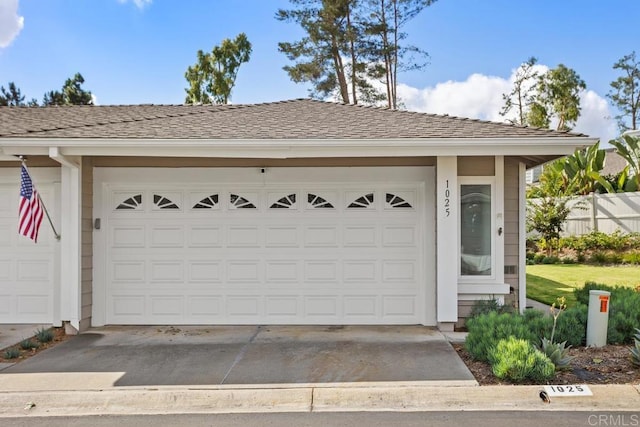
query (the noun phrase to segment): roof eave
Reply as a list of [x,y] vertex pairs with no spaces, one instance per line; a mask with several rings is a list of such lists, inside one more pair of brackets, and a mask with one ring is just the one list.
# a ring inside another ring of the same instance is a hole
[[194,157],[265,158],[336,157],[375,157],[392,155],[401,157],[424,156],[524,155],[565,155],[573,153],[576,149],[595,144],[599,139],[581,136],[569,136],[549,137],[536,138],[527,137],[509,138],[430,138],[400,139],[268,139],[250,140],[228,139],[56,139],[30,138],[0,138],[0,147],[5,155],[49,155],[49,147],[57,147],[62,154],[70,156],[131,156]]

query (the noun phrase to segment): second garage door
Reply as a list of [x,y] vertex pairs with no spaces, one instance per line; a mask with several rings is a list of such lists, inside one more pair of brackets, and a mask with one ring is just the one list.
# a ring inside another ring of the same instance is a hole
[[430,324],[433,317],[433,216],[430,195],[433,190],[433,172],[431,168],[282,168],[278,169],[96,169],[96,204],[100,205],[102,227],[96,233],[96,270],[99,275],[94,303],[99,305],[93,323],[127,324]]

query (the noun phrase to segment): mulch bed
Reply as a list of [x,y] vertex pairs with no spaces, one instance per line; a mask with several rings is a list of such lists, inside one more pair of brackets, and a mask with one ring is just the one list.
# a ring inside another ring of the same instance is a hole
[[[26,350],[21,348],[20,343],[10,347],[0,350],[0,363],[17,363],[22,361],[54,346],[71,338],[73,336],[66,335],[63,327],[51,328],[53,332],[54,336],[53,340],[47,343],[39,343],[39,348],[30,349]],[[5,357],[7,351],[14,348],[20,351],[20,357],[10,359]],[[28,338],[30,338],[32,342],[39,342],[34,336]]]
[[[630,354],[630,346],[609,345],[601,348],[585,347],[570,348],[570,355],[576,357],[571,361],[569,369],[557,371],[555,377],[549,384],[640,384],[640,367],[635,366],[631,363]],[[490,365],[484,362],[473,360],[464,348],[464,344],[455,344],[454,348],[476,379],[480,385],[503,385],[512,383],[496,378],[492,373]]]

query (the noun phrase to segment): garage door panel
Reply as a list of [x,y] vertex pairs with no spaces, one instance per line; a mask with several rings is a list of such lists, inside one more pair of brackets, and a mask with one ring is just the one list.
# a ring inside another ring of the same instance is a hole
[[265,282],[271,287],[276,287],[273,285],[286,286],[297,285],[301,280],[301,262],[296,260],[267,260],[265,264],[266,268],[265,275]]
[[321,247],[338,247],[339,243],[338,239],[339,233],[337,227],[332,225],[313,225],[305,227],[304,232],[304,247],[308,248]]
[[184,226],[173,225],[171,226],[151,226],[149,232],[149,247],[154,248],[181,248],[185,245],[184,232]]
[[227,246],[231,248],[245,247],[249,248],[262,246],[261,241],[261,229],[257,226],[238,226],[236,225],[227,227]]
[[[26,237],[19,235],[17,231],[19,191],[19,169],[11,168],[1,173],[11,173],[10,184],[0,184],[0,198],[4,202],[0,204],[0,323],[53,323],[53,291],[56,280],[54,276],[54,255],[57,245],[46,217],[42,222],[37,243]],[[40,195],[46,204],[54,223],[56,222],[56,206],[52,181],[60,173],[52,169],[33,168],[30,172],[36,183]]]
[[270,248],[296,248],[300,246],[300,228],[297,226],[266,226],[265,235],[265,247]]
[[9,260],[0,260],[0,281],[9,281],[12,277],[12,262]]
[[[232,185],[226,180],[224,186],[171,181],[165,190],[155,184],[152,188],[124,189],[112,184],[103,187],[112,193],[108,198],[117,204],[106,209],[107,234],[106,323],[206,323],[251,324],[296,323],[354,324],[419,323],[424,316],[424,247],[423,200],[418,189],[424,186],[422,181],[400,183],[384,182],[379,187],[346,183],[328,185],[297,183],[265,183],[258,187],[247,184]],[[116,209],[124,203],[126,208]]]
[[218,284],[222,283],[222,261],[218,260],[213,260],[209,261],[190,261],[188,264],[188,281],[191,283],[207,283]]
[[149,277],[150,283],[160,283],[167,282],[184,283],[185,279],[184,274],[184,263],[179,261],[151,261],[149,270],[150,278]]
[[223,232],[222,227],[213,225],[197,225],[188,227],[187,242],[187,248],[217,248],[222,247],[222,236]]
[[378,264],[377,260],[347,260],[342,262],[342,277],[344,282],[355,282],[376,283],[379,281]]
[[111,248],[144,248],[147,244],[145,226],[143,225],[126,225],[128,226],[114,224],[111,228]]

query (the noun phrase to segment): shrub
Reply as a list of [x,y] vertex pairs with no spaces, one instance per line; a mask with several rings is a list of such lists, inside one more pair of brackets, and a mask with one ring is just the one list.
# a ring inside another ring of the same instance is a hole
[[633,252],[628,252],[622,255],[622,259],[624,263],[629,264],[637,265],[640,264],[640,252],[638,251],[631,251]]
[[492,312],[502,313],[506,313],[513,312],[513,308],[502,304],[496,299],[482,299],[474,301],[470,315],[470,317],[475,317]]
[[558,318],[555,334],[556,341],[561,342],[565,342],[574,347],[584,345],[586,341],[586,326],[588,314],[588,307],[585,305],[579,304],[566,310],[565,310],[562,316]]
[[490,350],[495,347],[500,340],[512,337],[532,342],[537,338],[530,330],[527,325],[523,316],[516,314],[504,313],[500,314],[494,311],[467,320],[466,324],[468,331],[468,335],[465,342],[465,347],[471,356],[475,359],[488,362]]
[[562,258],[561,261],[564,264],[574,264],[577,262],[574,258],[567,256]]
[[547,256],[541,253],[539,253],[535,255],[533,259],[534,263],[538,264],[542,262],[542,260]]
[[542,264],[558,264],[560,261],[559,257],[555,256],[546,256],[541,260]]
[[493,373],[500,379],[507,379],[514,382],[521,382],[528,379],[538,382],[546,381],[552,378],[555,372],[555,367],[549,358],[531,345],[531,343],[523,339],[518,339],[512,336],[506,339],[500,340],[490,353],[490,358]]
[[631,338],[635,329],[640,327],[640,294],[629,288],[616,288],[612,293],[610,301],[609,312],[608,337],[607,342],[611,344],[625,344],[633,342]]
[[524,318],[526,324],[533,336],[538,337],[542,337],[547,336],[551,333],[552,325],[552,319],[550,316],[546,316],[544,312],[537,309],[526,309],[523,314]]
[[636,292],[632,288],[618,286],[614,287],[591,282],[587,282],[583,288],[573,290],[574,294],[579,303],[588,305],[590,290],[601,290],[610,292],[609,314],[607,340],[608,344],[617,344],[630,343],[634,328],[640,327],[640,293]]
[[20,350],[17,348],[13,347],[6,350],[5,350],[4,354],[4,358],[7,359],[14,359],[19,357],[20,355]]
[[52,341],[54,337],[54,332],[50,329],[41,328],[34,333],[36,337],[40,343],[47,343]]
[[589,301],[589,292],[592,290],[601,290],[610,292],[614,293],[614,287],[589,281],[590,282],[586,282],[584,286],[580,288],[575,288],[573,292],[576,299],[580,304],[588,305]]
[[29,339],[26,339],[20,342],[20,347],[24,350],[28,350],[35,349],[39,347],[39,344]]
[[597,251],[592,253],[589,259],[589,262],[593,264],[605,264],[607,261],[607,255],[603,252]]
[[621,264],[623,260],[623,258],[621,254],[616,252],[612,252],[605,255],[605,260],[607,264]]

